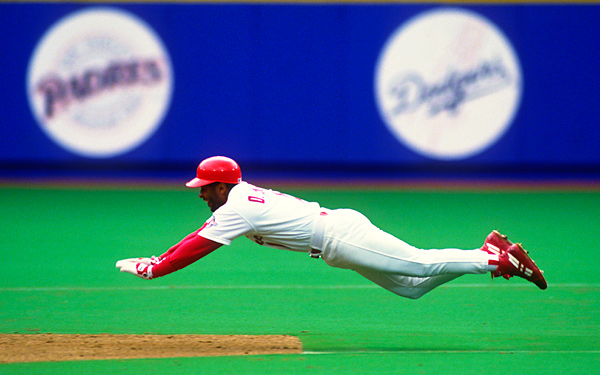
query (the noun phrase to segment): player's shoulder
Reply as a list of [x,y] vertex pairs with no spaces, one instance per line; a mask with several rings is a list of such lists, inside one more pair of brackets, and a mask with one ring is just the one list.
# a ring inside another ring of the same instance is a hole
[[238,215],[240,212],[245,210],[246,203],[247,197],[252,188],[250,184],[242,181],[232,187],[228,195],[227,201],[213,213],[213,216],[221,216],[225,215],[229,216],[234,215]]
[[247,182],[243,181],[241,181],[232,188],[230,192],[230,196],[236,197],[239,196],[244,196],[246,195],[254,189],[258,188],[257,187]]
[[230,192],[227,203],[229,206],[238,208],[247,206],[254,207],[256,206],[250,203],[268,203],[276,200],[282,194],[269,189],[263,188],[243,181],[234,186]]
[[242,181],[232,188],[229,193],[226,203],[216,210],[214,214],[221,215],[241,215],[245,217],[252,211],[258,207],[248,204],[252,201],[250,197],[252,197],[253,193],[257,187],[246,182]]
[[227,203],[226,204],[238,206],[238,205],[247,201],[247,197],[251,195],[253,190],[257,188],[257,187],[244,181],[242,181],[232,188],[229,194]]

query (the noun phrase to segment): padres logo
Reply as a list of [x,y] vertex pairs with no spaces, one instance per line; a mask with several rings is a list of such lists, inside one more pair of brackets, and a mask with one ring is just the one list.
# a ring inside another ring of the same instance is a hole
[[497,141],[509,127],[518,108],[521,96],[522,84],[520,65],[511,45],[500,30],[488,20],[475,13],[459,9],[445,9],[426,12],[410,20],[399,28],[388,40],[381,53],[375,72],[375,96],[381,117],[395,137],[415,152],[436,159],[462,159],[481,152]]
[[30,62],[27,80],[27,86],[30,105],[38,123],[45,133],[58,144],[71,152],[88,157],[103,158],[115,156],[129,151],[143,143],[158,128],[169,106],[172,90],[172,71],[169,57],[159,38],[150,27],[138,18],[119,9],[107,8],[91,8],[67,16],[49,29],[37,45]]

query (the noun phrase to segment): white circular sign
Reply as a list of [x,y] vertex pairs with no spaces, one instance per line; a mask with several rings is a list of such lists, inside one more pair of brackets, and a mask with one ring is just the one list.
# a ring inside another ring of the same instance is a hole
[[440,9],[426,12],[415,17],[399,28],[389,39],[381,52],[375,73],[375,96],[383,120],[393,134],[408,147],[419,154],[438,159],[459,159],[469,157],[486,149],[498,140],[510,125],[519,106],[522,88],[521,69],[516,55],[510,43],[500,30],[486,18],[472,12],[459,9]]
[[28,94],[31,108],[41,128],[54,141],[71,152],[88,157],[101,158],[111,157],[127,152],[140,145],[154,133],[162,121],[168,109],[172,92],[172,72],[170,58],[160,39],[148,25],[132,14],[114,8],[93,8],[74,13],[62,19],[49,29],[37,45],[30,61],[27,79]]

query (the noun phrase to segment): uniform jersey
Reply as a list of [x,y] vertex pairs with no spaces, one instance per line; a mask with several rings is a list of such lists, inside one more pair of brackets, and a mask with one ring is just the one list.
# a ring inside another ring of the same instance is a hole
[[227,202],[216,210],[198,233],[202,237],[228,246],[237,237],[244,236],[259,244],[275,248],[303,252],[308,252],[310,248],[310,243],[314,220],[318,216],[321,209],[318,203],[310,202],[279,192],[258,187],[242,181],[230,191]]

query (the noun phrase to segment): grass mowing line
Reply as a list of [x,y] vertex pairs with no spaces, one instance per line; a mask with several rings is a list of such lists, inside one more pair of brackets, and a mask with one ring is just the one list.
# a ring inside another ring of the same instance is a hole
[[70,291],[146,291],[169,290],[232,290],[241,289],[260,290],[258,289],[269,290],[300,289],[312,288],[310,289],[366,289],[377,288],[377,285],[348,285],[334,286],[292,285],[210,285],[206,286],[202,285],[178,285],[176,286],[130,286],[90,287],[12,287],[0,288],[0,292],[47,292]]
[[444,349],[436,350],[422,350],[417,349],[413,350],[355,350],[325,351],[321,352],[315,351],[308,351],[302,352],[302,355],[338,355],[342,354],[355,355],[366,355],[401,354],[482,354],[555,354],[559,355],[572,354],[600,354],[600,350],[512,350],[508,349],[502,350],[497,349],[485,350],[448,350]]
[[[380,288],[376,285],[176,285],[174,286],[119,286],[97,287],[79,287],[75,286],[65,287],[0,287],[0,292],[45,292],[78,291],[90,292],[97,291],[135,291],[139,290],[144,291],[167,290],[234,290],[239,289],[262,290],[293,290],[311,288],[309,289],[324,290],[347,289],[373,289]],[[533,287],[529,283],[513,284],[506,283],[502,284],[471,283],[469,284],[454,284],[444,285],[439,288],[465,289],[480,288],[529,288]],[[565,289],[574,288],[600,288],[600,283],[558,283],[554,284],[550,284],[548,288],[561,288]]]

